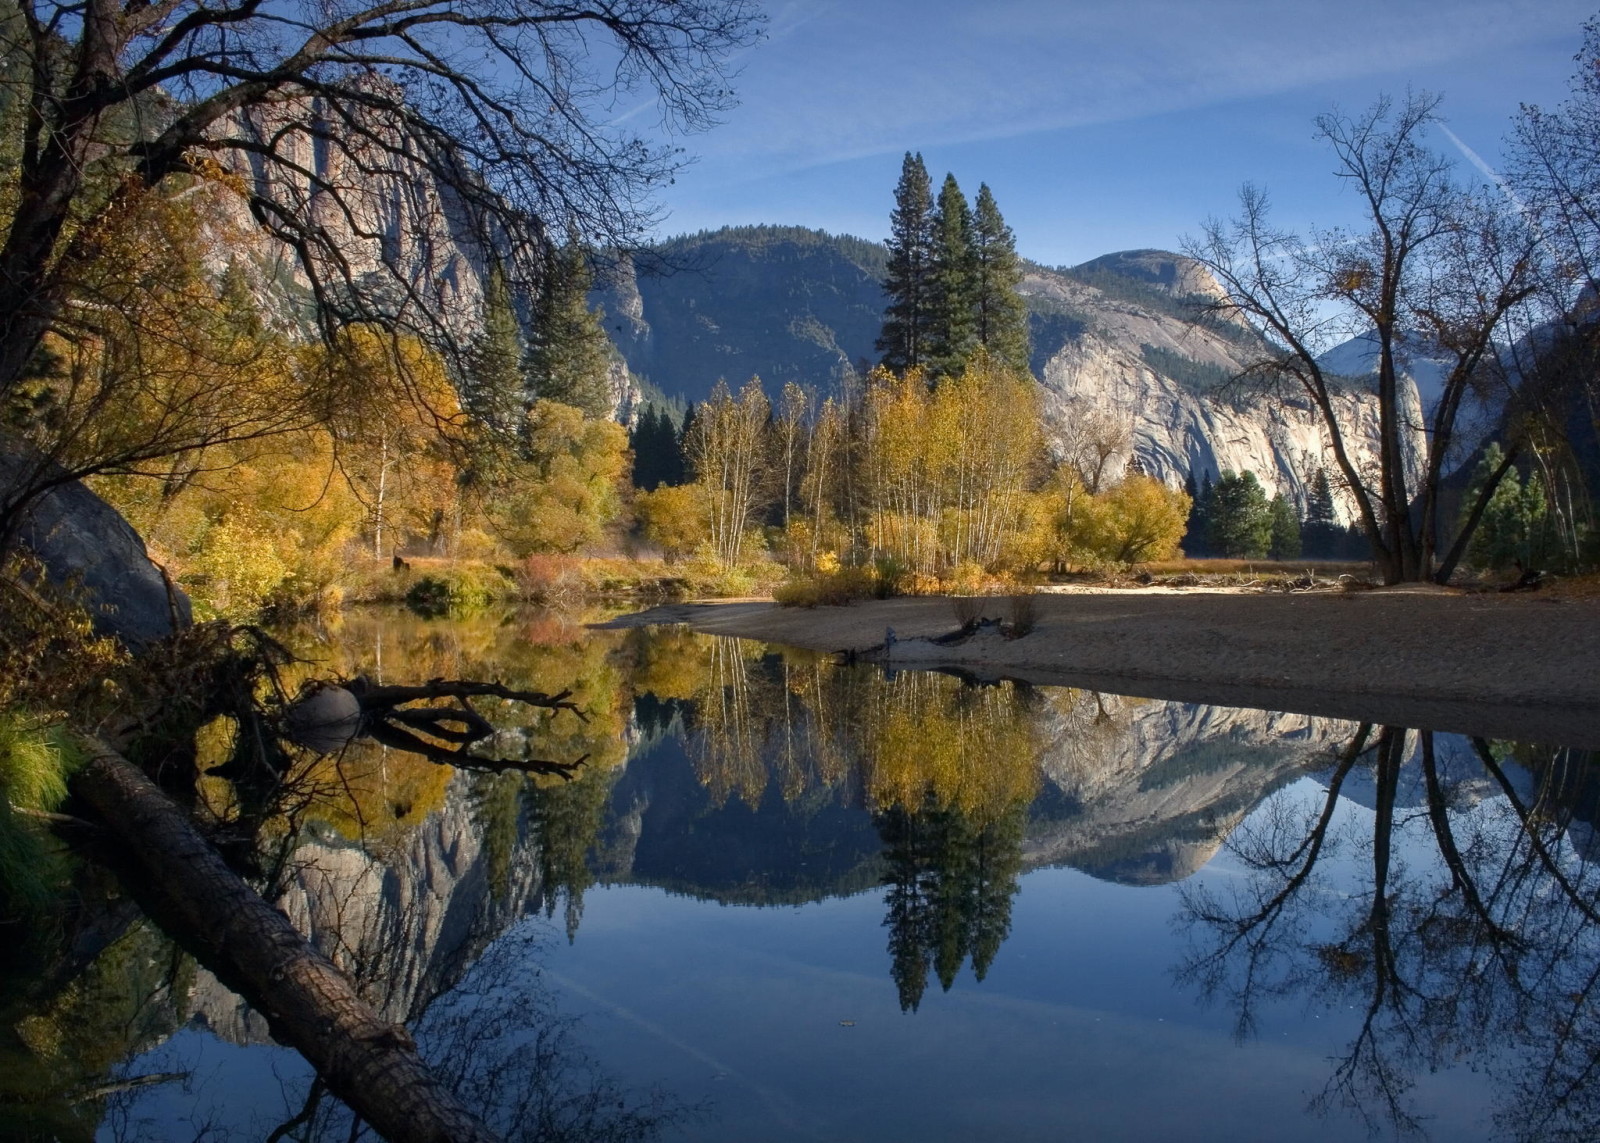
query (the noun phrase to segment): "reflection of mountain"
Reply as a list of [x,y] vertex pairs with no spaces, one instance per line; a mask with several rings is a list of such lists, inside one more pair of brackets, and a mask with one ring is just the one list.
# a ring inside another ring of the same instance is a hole
[[1080,692],[1061,692],[1052,706],[1050,745],[1041,763],[1051,793],[1038,803],[1023,847],[1027,866],[1071,864],[1101,879],[1134,884],[1156,884],[1183,879],[1204,866],[1237,823],[1275,789],[1329,758],[1351,735],[1350,724],[1301,715],[1131,699]]
[[[1048,730],[1046,751],[1039,762],[1046,784],[1030,808],[1022,849],[1024,869],[1070,864],[1103,879],[1144,885],[1180,879],[1203,866],[1237,822],[1273,790],[1322,762],[1349,737],[1348,725],[1304,716],[1052,691],[1036,716]],[[882,873],[880,839],[857,794],[842,787],[811,787],[786,804],[773,781],[754,807],[732,798],[719,807],[698,780],[679,740],[670,738],[632,761],[613,791],[599,873],[603,878],[657,885],[730,903],[790,903],[858,892],[875,884]]]
[[597,872],[603,879],[647,884],[730,903],[753,904],[795,903],[860,892],[877,884],[881,877],[880,840],[869,815],[835,789],[813,789],[786,804],[776,783],[770,783],[756,807],[732,797],[719,806],[699,780],[678,736],[669,736],[632,762],[613,789]]
[[[293,852],[288,888],[279,904],[299,931],[309,933],[317,947],[364,982],[377,982],[368,995],[388,1019],[410,1022],[469,968],[491,939],[516,919],[542,909],[548,891],[533,831],[522,827],[503,860],[494,851],[494,834],[474,812],[472,791],[465,775],[456,776],[444,805],[393,851],[379,856],[321,826],[307,829],[311,836]],[[225,1039],[238,1043],[262,1042],[269,1038],[264,1020],[206,970],[199,969],[192,998],[194,1017]]]
[[[791,904],[876,890],[890,873],[882,816],[868,812],[859,782],[850,779],[793,786],[770,780],[758,798],[716,797],[701,780],[679,734],[666,734],[638,754],[611,784],[550,813],[513,803],[499,824],[485,819],[483,789],[458,776],[442,808],[391,850],[376,855],[325,827],[316,827],[294,853],[284,910],[332,956],[384,985],[375,999],[393,1020],[412,1019],[466,970],[490,940],[518,918],[542,910],[578,876],[565,867],[593,843],[594,873],[603,880],[644,884],[733,904]],[[1237,822],[1274,789],[1325,762],[1350,733],[1344,724],[1294,715],[1137,700],[1060,690],[1041,692],[1017,713],[1040,731],[1042,784],[1017,843],[1022,870],[1069,864],[1104,880],[1152,885],[1185,877],[1204,865]],[[231,1041],[258,1042],[267,1036],[264,1021],[203,970],[192,993],[195,1017]],[[540,797],[574,799],[584,791],[562,787]],[[594,817],[576,803],[601,798]]]

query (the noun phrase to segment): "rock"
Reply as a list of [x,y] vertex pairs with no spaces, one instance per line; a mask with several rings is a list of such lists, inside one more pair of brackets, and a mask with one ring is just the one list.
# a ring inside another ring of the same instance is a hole
[[[77,583],[100,635],[114,636],[135,652],[192,624],[191,602],[149,558],[143,539],[116,510],[78,481],[72,481],[49,491],[26,510],[18,533],[20,542],[40,560],[51,583],[59,586]],[[39,470],[40,463],[26,456],[15,444],[0,441],[0,488],[7,492]]]
[[361,707],[356,695],[344,687],[333,685],[320,685],[298,697],[287,712],[286,727],[291,742],[321,754],[332,753],[345,747],[360,731],[362,719]]

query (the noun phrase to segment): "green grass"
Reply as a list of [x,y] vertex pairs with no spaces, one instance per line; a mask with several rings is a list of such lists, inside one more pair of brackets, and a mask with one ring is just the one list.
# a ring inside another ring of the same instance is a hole
[[60,847],[30,814],[55,811],[66,798],[66,781],[77,756],[56,731],[17,712],[0,714],[0,920],[15,920],[20,916],[49,910],[66,875],[66,863]]

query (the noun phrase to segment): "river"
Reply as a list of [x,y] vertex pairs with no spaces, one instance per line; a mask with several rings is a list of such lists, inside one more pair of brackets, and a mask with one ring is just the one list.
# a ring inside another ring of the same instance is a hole
[[[581,763],[575,778],[455,769],[365,742],[336,757],[297,759],[258,863],[274,897],[496,1125],[521,1138],[712,1140],[1356,1140],[1387,1133],[1434,1139],[1589,1139],[1600,1135],[1600,1100],[1585,1091],[1600,1056],[1597,771],[1588,753],[1323,719],[836,664],[829,657],[665,628],[599,632],[549,612],[437,619],[374,611],[279,633],[300,658],[283,680],[363,674],[381,683],[469,677],[551,692],[568,689],[583,716],[478,701],[498,732],[477,754]],[[87,861],[73,875],[83,901],[45,961],[4,983],[0,1136],[116,1139],[349,1139],[349,1117],[254,1012],[129,905]],[[240,798],[223,775],[201,779],[201,810],[225,822]],[[202,762],[226,762],[232,727],[202,734]]]

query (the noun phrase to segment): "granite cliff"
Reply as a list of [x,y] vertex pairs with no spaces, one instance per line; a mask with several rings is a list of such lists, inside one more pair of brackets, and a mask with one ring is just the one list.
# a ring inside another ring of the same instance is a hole
[[[1070,269],[1029,265],[1021,289],[1029,306],[1033,372],[1042,386],[1045,410],[1059,445],[1090,412],[1128,437],[1112,464],[1135,458],[1146,471],[1172,484],[1226,470],[1255,472],[1270,492],[1282,492],[1303,504],[1305,486],[1319,467],[1333,468],[1324,432],[1308,403],[1225,398],[1214,391],[1241,370],[1262,343],[1248,324],[1211,305],[1222,300],[1220,288],[1200,266],[1182,256],[1152,249],[1112,254]],[[774,391],[790,380],[831,392],[878,357],[873,345],[882,321],[884,248],[872,242],[791,227],[740,227],[680,238],[653,249],[642,263],[624,262],[594,296],[607,313],[607,328],[631,370],[668,395],[701,401],[719,377],[736,385],[754,373]],[[1338,398],[1339,415],[1361,464],[1375,463],[1376,400],[1352,379]],[[1408,383],[1407,402],[1420,415],[1415,388]],[[1412,453],[1420,454],[1421,432],[1415,434]]]

